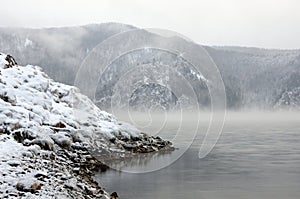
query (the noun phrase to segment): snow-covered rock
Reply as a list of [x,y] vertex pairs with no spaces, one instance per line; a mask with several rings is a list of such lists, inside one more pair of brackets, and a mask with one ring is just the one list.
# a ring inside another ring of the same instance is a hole
[[[89,142],[99,138],[104,138],[108,140],[120,134],[129,135],[132,137],[138,137],[140,132],[131,126],[128,132],[128,126],[121,123],[113,116],[95,106],[89,98],[79,93],[79,91],[76,87],[70,86],[55,82],[51,79],[37,66],[33,66],[29,65],[25,67],[10,64],[7,60],[7,56],[2,54],[0,62],[1,66],[0,97],[0,118],[3,123],[1,127],[11,132],[32,130],[35,137],[46,141],[59,136],[53,136],[54,132],[63,127],[73,134],[79,131],[84,133],[85,141]],[[6,66],[15,66],[13,67],[4,67]]]
[[287,109],[298,110],[300,109],[300,87],[297,87],[289,91],[284,91],[279,99],[275,105],[275,108]]
[[[90,178],[91,172],[95,167],[104,166],[101,162],[90,155],[95,152],[101,157],[101,152],[109,153],[114,152],[122,153],[126,151],[141,152],[152,152],[170,146],[170,142],[164,141],[159,138],[150,137],[129,124],[120,122],[112,115],[99,109],[89,98],[81,94],[77,88],[56,82],[51,79],[37,66],[19,66],[12,56],[0,53],[0,60],[0,188],[0,199],[5,197],[12,198],[50,198],[61,196],[65,198],[90,198],[101,197],[107,198],[111,197]],[[141,147],[145,142],[149,147]],[[149,141],[154,144],[150,145]]]
[[11,55],[7,55],[0,53],[0,60],[1,58],[0,65],[0,69],[10,68],[17,65],[16,61],[14,59]]

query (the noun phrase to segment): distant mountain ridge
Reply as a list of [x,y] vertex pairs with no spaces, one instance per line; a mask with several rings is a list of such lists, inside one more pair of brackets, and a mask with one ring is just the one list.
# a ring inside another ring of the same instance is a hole
[[21,65],[29,64],[43,66],[46,73],[51,77],[58,81],[69,84],[73,84],[76,72],[82,61],[93,48],[102,41],[114,34],[134,28],[133,26],[121,24],[108,23],[106,24],[92,24],[84,26],[56,28],[33,29],[19,28],[0,28],[0,46],[3,53],[12,54],[16,57]]
[[[300,50],[284,50],[251,48],[241,47],[217,47],[203,46],[212,58],[220,70],[225,85],[227,98],[227,107],[233,109],[255,108],[266,109],[277,109],[281,108],[298,109],[300,104],[297,97],[292,97],[297,95],[300,84]],[[12,28],[0,28],[0,48],[4,53],[13,54],[19,64],[23,65],[28,64],[44,66],[44,70],[51,77],[57,81],[69,84],[73,84],[77,70],[85,57],[98,44],[113,35],[125,31],[135,29],[135,27],[129,25],[114,23],[107,23],[73,27],[36,29]],[[202,105],[209,105],[207,101],[207,92],[204,87],[196,92],[202,92]],[[294,103],[289,103],[291,97]],[[130,64],[128,60],[127,58],[126,64]],[[187,71],[186,76],[190,75]]]
[[229,105],[238,104],[236,100],[241,101],[241,107],[254,108],[252,107],[261,108],[274,108],[274,105],[278,104],[278,100],[282,97],[283,93],[287,91],[291,91],[295,88],[299,87],[300,83],[300,50],[273,50],[249,48],[233,47],[223,47],[219,48],[205,47],[219,68],[226,86],[227,88],[227,94],[231,91],[240,99],[230,99],[230,94],[228,101]]

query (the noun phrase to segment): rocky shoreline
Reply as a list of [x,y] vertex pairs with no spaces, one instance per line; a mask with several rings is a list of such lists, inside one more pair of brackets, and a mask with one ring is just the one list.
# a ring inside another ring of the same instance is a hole
[[[15,170],[17,171],[13,177],[20,179],[15,185],[12,185],[8,182],[4,182],[0,179],[0,194],[1,198],[12,198],[29,197],[38,198],[42,196],[45,198],[57,198],[61,197],[74,198],[102,198],[117,199],[119,195],[115,192],[108,194],[93,178],[94,173],[100,171],[106,171],[109,167],[101,162],[101,156],[99,153],[96,158],[91,153],[89,149],[82,141],[77,139],[72,143],[70,148],[65,146],[58,142],[54,142],[54,151],[50,150],[49,146],[34,144],[29,146],[24,142],[29,136],[25,133],[11,133],[2,129],[0,132],[1,138],[0,142],[16,141],[29,149],[25,151],[20,158],[10,157],[0,160],[0,164],[7,163],[10,168],[8,171]],[[170,142],[162,140],[161,138],[148,136],[145,133],[143,139],[125,140],[123,139],[121,148],[127,149],[114,155],[115,159],[125,158],[127,153],[129,158],[133,154],[128,152],[139,153],[149,153],[158,150],[166,150],[171,151],[173,148]],[[12,174],[4,171],[0,171],[2,177]],[[3,190],[10,186],[14,186],[16,189],[8,189],[4,193]],[[105,161],[112,160],[104,156]],[[29,178],[26,174],[32,174]]]
[[92,178],[96,171],[104,171],[109,168],[105,165],[105,161],[123,160],[137,154],[147,153],[165,150],[173,150],[172,143],[157,137],[148,136],[129,124],[118,121],[113,115],[101,110],[87,97],[81,94],[77,88],[56,82],[48,77],[38,66],[19,66],[11,55],[0,54],[0,198],[41,198],[45,199],[56,198],[74,198],[78,199],[91,198],[118,199],[116,192],[110,194]]

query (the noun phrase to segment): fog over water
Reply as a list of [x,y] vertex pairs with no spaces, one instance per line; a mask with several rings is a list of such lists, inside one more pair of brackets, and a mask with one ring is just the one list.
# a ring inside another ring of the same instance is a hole
[[[234,198],[300,198],[299,188],[300,184],[300,112],[271,112],[250,111],[246,112],[227,112],[223,130],[218,142],[209,155],[202,159],[198,159],[198,153],[208,126],[208,122],[211,115],[207,113],[200,113],[200,121],[197,135],[194,139],[195,126],[197,118],[195,112],[186,117],[179,130],[180,117],[174,113],[169,115],[168,119],[162,127],[161,122],[164,118],[163,114],[156,113],[152,115],[152,124],[145,128],[151,133],[157,133],[161,128],[159,135],[164,138],[171,139],[178,150],[171,153],[161,153],[144,156],[138,156],[128,161],[124,161],[120,164],[112,166],[123,171],[110,170],[104,174],[100,173],[95,177],[100,179],[103,186],[107,187],[109,191],[117,191],[124,199],[137,198],[149,199],[158,198],[211,198],[215,199]],[[139,126],[145,125],[149,120],[148,115],[135,113],[131,116]],[[151,172],[147,172],[161,165],[169,165],[164,168]],[[115,114],[120,118],[126,120],[126,114]]]

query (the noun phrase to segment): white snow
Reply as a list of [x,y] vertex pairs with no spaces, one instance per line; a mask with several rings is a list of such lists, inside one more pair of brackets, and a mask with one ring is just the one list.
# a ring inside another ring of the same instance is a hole
[[[94,148],[100,147],[110,149],[111,144],[108,140],[121,134],[125,137],[133,137],[142,136],[139,130],[129,124],[118,122],[115,117],[108,113],[99,109],[89,98],[79,93],[79,88],[58,83],[49,78],[38,66],[29,65],[24,67],[20,66],[16,66],[9,68],[3,67],[9,63],[5,60],[6,54],[0,54],[0,178],[0,198],[1,196],[1,191],[6,191],[15,190],[18,182],[20,186],[29,187],[37,180],[32,177],[32,173],[24,173],[24,158],[30,158],[44,150],[40,149],[47,146],[51,152],[51,150],[55,151],[55,144],[69,144],[71,141],[70,135],[76,135]],[[12,136],[17,132],[26,132],[32,139],[22,140],[23,144],[16,141]],[[55,132],[55,128],[62,128],[70,133],[59,132]],[[38,168],[34,168],[35,172],[40,172]],[[24,146],[24,142],[26,144],[31,146]],[[29,40],[25,43],[30,44]]]
[[32,46],[33,44],[33,43],[30,39],[26,38],[24,43],[24,47]]
[[195,76],[196,76],[197,79],[201,81],[208,82],[208,81],[202,74],[198,74],[200,73],[193,71],[195,70],[190,69],[190,73]]
[[[108,113],[99,109],[89,98],[79,93],[79,91],[76,87],[70,86],[55,82],[51,79],[42,71],[40,67],[28,65],[27,67],[17,66],[1,70],[0,91],[0,95],[8,100],[0,100],[0,118],[5,122],[10,124],[8,130],[13,131],[16,127],[21,128],[31,128],[40,126],[50,129],[50,126],[54,126],[59,122],[64,123],[68,129],[75,130],[79,129],[96,132],[106,136],[111,137],[117,131],[125,132],[134,137],[138,136],[135,128],[130,125],[118,122],[115,117]],[[0,65],[7,64],[4,59],[5,55],[1,55]]]

